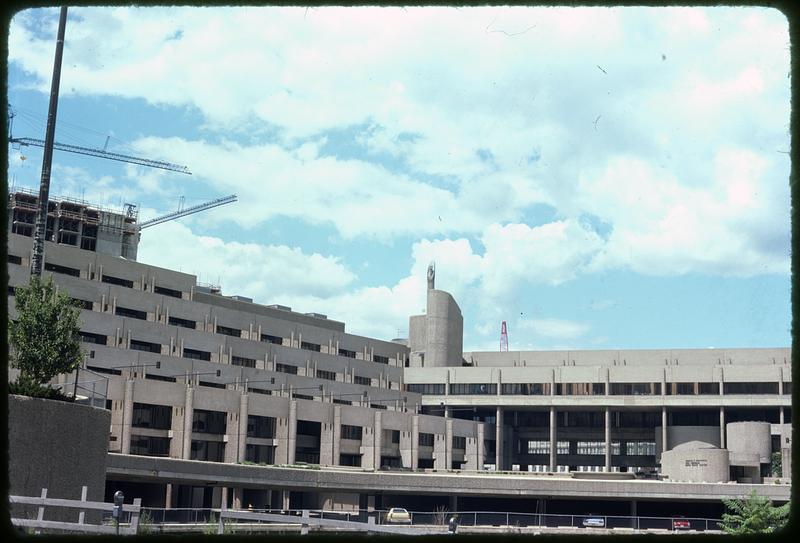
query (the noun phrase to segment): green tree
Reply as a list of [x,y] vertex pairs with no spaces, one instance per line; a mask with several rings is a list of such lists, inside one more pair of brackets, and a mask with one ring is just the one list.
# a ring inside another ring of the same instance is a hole
[[17,287],[15,293],[15,301],[18,317],[16,321],[8,320],[8,336],[11,349],[11,364],[13,368],[20,370],[19,383],[43,385],[59,374],[71,372],[80,365],[83,355],[80,346],[79,326],[80,310],[65,293],[56,291],[52,278],[44,281],[37,277],[33,277],[27,287]]
[[754,489],[748,498],[736,499],[723,499],[723,502],[730,512],[723,514],[721,526],[724,533],[736,535],[770,533],[784,527],[788,520],[790,502],[778,507],[774,506],[768,498],[758,495]]
[[782,473],[782,454],[780,451],[772,452],[771,459],[771,472],[773,477],[780,477]]

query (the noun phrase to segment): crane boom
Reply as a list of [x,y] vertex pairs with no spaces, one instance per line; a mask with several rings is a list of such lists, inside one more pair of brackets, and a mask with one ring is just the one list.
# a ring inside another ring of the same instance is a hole
[[[186,166],[178,165],[163,161],[158,161],[110,152],[104,150],[59,143],[54,141],[53,146],[54,149],[103,158],[124,162],[163,169],[191,175],[191,173]],[[20,138],[10,138],[8,143],[17,143],[21,145],[26,145],[41,147],[45,147],[45,141],[35,138],[24,137]]]
[[211,208],[216,207],[237,201],[238,197],[234,194],[207,202],[181,210],[175,211],[143,222],[138,224],[139,230],[152,226],[188,215]]

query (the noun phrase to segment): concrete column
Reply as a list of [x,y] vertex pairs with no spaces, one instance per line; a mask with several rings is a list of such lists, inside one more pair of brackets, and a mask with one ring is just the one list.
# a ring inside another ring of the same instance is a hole
[[605,472],[611,472],[611,437],[610,439],[611,431],[611,414],[610,410],[607,406],[605,409]]
[[557,429],[556,410],[554,406],[550,406],[550,460],[549,471],[555,472],[557,468]]
[[243,509],[243,487],[234,487],[233,492],[233,496],[232,509]]
[[237,461],[244,461],[246,458],[246,449],[249,409],[249,400],[246,391],[243,391],[240,397],[240,408],[239,415],[238,434],[236,439],[237,449]]
[[[404,467],[413,468],[412,463],[413,428],[409,428],[407,421],[405,430],[400,432],[400,441],[399,445],[402,465]],[[411,424],[413,427],[413,420]]]
[[221,486],[220,497],[220,507],[223,508],[227,508],[228,506],[228,493],[229,495],[228,487],[224,486],[222,488]]
[[726,448],[725,433],[725,410],[724,406],[720,406],[720,448]]
[[290,400],[289,407],[289,415],[287,423],[287,464],[295,464],[296,444],[297,416],[297,404],[296,400]]
[[335,465],[333,452],[334,438],[334,425],[332,420],[327,422],[323,421],[320,426],[320,449],[319,464],[325,466]]
[[411,418],[412,429],[411,432],[411,462],[410,466],[413,470],[418,468],[419,450],[419,416],[415,414]]
[[783,407],[779,407],[779,423],[782,427],[785,423],[784,415],[784,411]]
[[185,399],[183,435],[182,459],[189,459],[191,454],[192,429],[193,423],[193,398],[194,388],[188,384],[186,388]]
[[281,509],[284,510],[288,510],[290,507],[290,493],[288,490],[285,490],[281,491]]
[[451,469],[452,467],[453,445],[452,447],[453,435],[453,420],[448,418],[445,422],[445,469]]
[[668,420],[667,411],[666,407],[662,407],[662,425],[661,423],[662,431],[662,453],[669,450],[668,441],[668,430],[667,432],[668,425]]
[[496,410],[496,471],[500,471],[504,468],[502,462],[503,456],[503,440],[504,436],[502,428],[503,426],[503,409],[498,406]]
[[165,509],[172,509],[172,495],[173,485],[170,483],[166,483],[165,488]]
[[477,425],[477,429],[476,433],[477,437],[476,450],[476,470],[483,470],[484,460],[485,462],[484,453],[484,440],[485,442],[484,433],[484,423],[478,421]]
[[609,397],[610,393],[610,369],[607,367],[605,370],[604,395]]
[[340,453],[341,429],[341,405],[334,405],[333,410],[333,436],[332,453],[333,457],[332,461],[332,465],[339,465]]
[[374,441],[373,458],[373,465],[375,470],[380,469],[381,461],[382,435],[382,414],[380,410],[375,410],[374,415],[374,428],[373,437]]
[[134,400],[134,379],[130,378],[125,381],[122,425],[121,430],[121,454],[130,454],[130,447],[132,424],[132,415]]

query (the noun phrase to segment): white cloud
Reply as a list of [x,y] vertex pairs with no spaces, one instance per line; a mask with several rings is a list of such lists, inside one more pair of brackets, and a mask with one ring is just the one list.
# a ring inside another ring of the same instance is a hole
[[[280,245],[264,245],[252,243],[226,242],[217,237],[196,235],[184,225],[174,222],[166,222],[143,232],[138,253],[138,260],[158,266],[194,274],[205,282],[222,282],[225,294],[238,294],[253,298],[261,303],[281,303],[284,297],[301,295],[330,296],[343,290],[356,280],[356,276],[334,257],[324,256],[316,253],[306,254],[299,249]],[[165,250],[161,242],[165,238],[169,239],[169,250]]]

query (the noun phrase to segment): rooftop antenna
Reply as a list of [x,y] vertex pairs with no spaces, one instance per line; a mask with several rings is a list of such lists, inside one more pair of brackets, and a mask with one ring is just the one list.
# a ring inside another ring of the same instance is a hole
[[500,350],[502,352],[508,352],[508,338],[506,321],[502,321],[501,327]]

